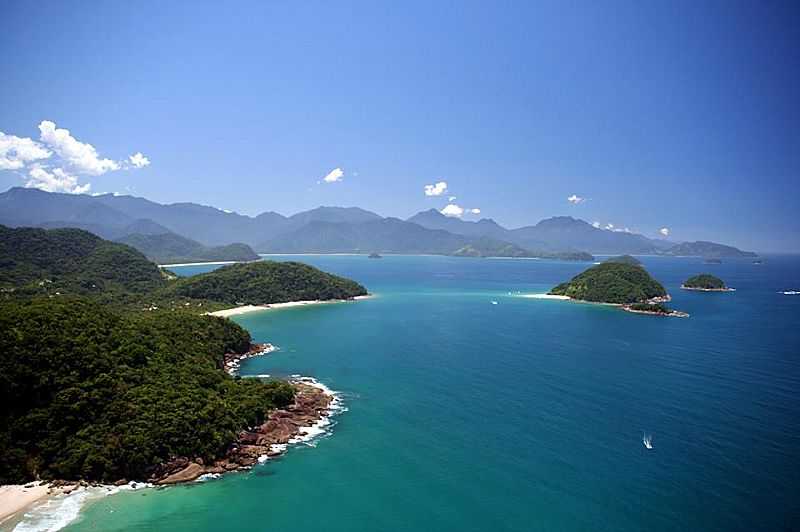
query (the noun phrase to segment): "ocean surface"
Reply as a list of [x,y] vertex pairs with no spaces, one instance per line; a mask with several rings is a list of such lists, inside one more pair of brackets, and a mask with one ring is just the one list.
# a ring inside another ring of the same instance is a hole
[[[759,266],[743,260],[708,266],[695,258],[643,257],[646,267],[673,295],[672,307],[691,313],[688,319],[632,315],[611,307],[522,297],[541,292],[587,268],[586,264],[551,261],[454,258],[427,256],[387,256],[378,261],[359,256],[295,256],[270,259],[303,261],[362,282],[376,297],[357,302],[259,312],[235,317],[256,339],[278,344],[280,352],[244,363],[241,374],[310,375],[341,393],[348,411],[338,416],[329,434],[248,472],[184,486],[127,492],[88,501],[66,530],[75,531],[458,531],[735,531],[800,529],[800,295],[782,295],[779,291],[800,290],[800,256],[772,256]],[[719,275],[738,291],[731,293],[681,292],[680,283],[690,275],[706,271]],[[183,276],[212,269],[188,265],[174,270]],[[653,449],[644,448],[642,434],[652,435]]]

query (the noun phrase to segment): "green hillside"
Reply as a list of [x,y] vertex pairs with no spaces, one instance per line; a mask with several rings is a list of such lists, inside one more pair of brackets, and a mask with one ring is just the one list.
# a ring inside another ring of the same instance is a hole
[[666,291],[660,283],[650,276],[648,272],[640,266],[617,262],[605,262],[588,269],[572,279],[553,288],[549,294],[564,295],[575,299],[587,301],[621,304],[626,304],[642,302],[655,297],[663,297],[667,295]]
[[168,288],[168,293],[183,297],[216,301],[232,305],[247,304],[259,305],[292,301],[344,299],[367,294],[366,289],[357,282],[327,273],[306,264],[291,262],[260,261],[256,262],[229,265],[211,272],[177,280]]
[[172,233],[162,234],[130,234],[116,241],[132,246],[141,252],[149,259],[160,264],[191,262],[220,261],[252,261],[260,258],[247,244],[237,243],[221,246],[208,247],[188,238]]
[[87,479],[106,481],[147,478],[151,468],[175,456],[201,457],[209,461],[223,452],[239,430],[262,421],[267,409],[290,403],[293,389],[285,383],[233,379],[220,369],[224,352],[244,352],[250,345],[249,333],[229,320],[178,312],[118,313],[91,301],[72,298],[0,304],[0,484],[25,482],[34,478]]
[[144,257],[141,253],[126,245],[106,241],[88,232],[78,229],[64,229],[10,228],[0,225],[0,289],[5,291],[16,290],[31,294],[52,294],[56,292],[83,294],[117,292],[144,293],[166,285],[159,268]]

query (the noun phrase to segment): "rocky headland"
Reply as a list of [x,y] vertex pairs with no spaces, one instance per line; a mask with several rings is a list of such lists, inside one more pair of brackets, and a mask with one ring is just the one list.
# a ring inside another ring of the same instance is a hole
[[178,457],[157,467],[148,481],[157,485],[176,484],[195,480],[204,475],[217,475],[232,471],[249,469],[255,464],[280,455],[286,451],[289,444],[302,442],[321,432],[321,427],[326,425],[338,398],[324,386],[309,378],[300,378],[292,382],[295,389],[294,403],[283,409],[271,411],[263,424],[240,432],[223,457],[207,465],[201,458]]

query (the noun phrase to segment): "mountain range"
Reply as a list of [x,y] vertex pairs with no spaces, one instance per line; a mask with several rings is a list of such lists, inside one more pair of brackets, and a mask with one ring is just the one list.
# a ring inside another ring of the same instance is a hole
[[564,216],[548,218],[533,225],[508,230],[489,218],[473,222],[445,216],[435,209],[423,211],[405,220],[387,217],[356,207],[320,207],[288,216],[268,211],[253,217],[193,203],[160,204],[140,197],[107,194],[96,196],[54,193],[34,189],[17,187],[0,194],[0,224],[15,227],[75,227],[87,230],[107,239],[124,241],[158,260],[167,252],[184,259],[205,255],[221,260],[218,246],[242,244],[231,248],[237,255],[248,254],[247,246],[258,252],[287,253],[313,252],[318,253],[347,252],[416,253],[480,256],[538,257],[591,260],[591,254],[658,254],[730,257],[755,255],[729,246],[707,242],[678,243],[648,238],[639,234],[599,229],[582,220]]

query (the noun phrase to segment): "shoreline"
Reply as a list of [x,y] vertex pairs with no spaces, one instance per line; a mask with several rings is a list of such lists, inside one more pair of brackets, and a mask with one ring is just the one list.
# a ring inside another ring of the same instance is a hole
[[352,302],[369,298],[374,297],[373,293],[361,296],[357,296],[347,299],[313,300],[296,301],[263,305],[244,305],[227,309],[206,313],[206,315],[221,317],[229,317],[249,313],[260,311],[273,310],[303,306]]
[[[630,304],[623,304],[604,302],[599,302],[577,299],[566,296],[551,294],[527,294],[520,296],[525,298],[534,299],[568,301],[575,303],[616,307],[626,312],[637,314],[650,315],[666,317],[691,317],[688,313],[674,309],[667,313],[643,310],[637,310],[630,308]],[[666,296],[651,298],[643,303],[654,304],[667,302],[671,301],[671,297],[668,293]]]
[[253,343],[248,351],[244,353],[227,353],[223,355],[223,368],[229,375],[234,376],[238,375],[241,363],[249,359],[263,356],[278,350],[278,347],[270,343]]
[[734,288],[727,287],[723,288],[709,288],[693,287],[689,287],[684,285],[680,285],[682,290],[692,291],[711,292],[734,292],[737,290]]
[[210,464],[205,464],[202,459],[182,457],[161,465],[148,481],[156,486],[165,486],[218,478],[225,473],[251,470],[254,466],[283,455],[293,445],[306,443],[329,432],[326,428],[331,425],[331,417],[346,410],[342,405],[340,395],[313,378],[294,375],[287,380],[295,387],[295,402],[282,409],[270,411],[262,425],[241,430],[223,457]]
[[0,486],[0,530],[12,530],[21,523],[26,523],[27,529],[46,530],[60,530],[76,520],[87,502],[121,492],[150,488],[162,489],[170,486],[212,480],[230,472],[245,471],[285,454],[291,447],[300,444],[312,445],[312,441],[330,432],[333,417],[346,411],[339,393],[311,377],[292,375],[287,379],[296,389],[295,402],[285,408],[270,411],[262,425],[241,430],[224,457],[206,466],[198,459],[180,458],[160,466],[160,474],[145,482],[121,480],[110,485],[83,481],[32,482],[28,484]]
[[40,482],[33,482],[28,484],[0,485],[0,525],[6,523],[51,495],[49,484]]

